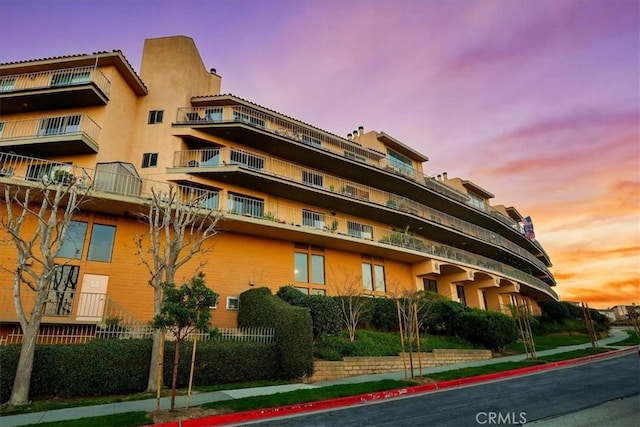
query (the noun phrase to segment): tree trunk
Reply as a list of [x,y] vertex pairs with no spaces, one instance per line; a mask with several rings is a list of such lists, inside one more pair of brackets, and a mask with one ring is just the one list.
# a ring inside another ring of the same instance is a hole
[[175,402],[176,390],[178,371],[180,355],[181,340],[176,340],[175,349],[174,364],[172,378],[172,384],[171,399],[170,410],[174,412],[175,406]]
[[31,376],[33,366],[37,336],[39,331],[41,318],[35,315],[28,324],[26,330],[23,331],[23,342],[20,353],[10,399],[8,404],[16,406],[21,405],[25,405],[29,403],[29,395]]
[[[158,380],[160,384],[160,388],[162,388],[162,376],[158,377],[158,364],[163,362],[159,360],[161,341],[161,331],[158,329],[154,331],[152,339],[152,351],[149,369],[148,382],[146,392],[150,393],[158,391]],[[160,285],[156,285],[154,288],[154,316],[159,315],[161,310],[162,302],[162,293]]]

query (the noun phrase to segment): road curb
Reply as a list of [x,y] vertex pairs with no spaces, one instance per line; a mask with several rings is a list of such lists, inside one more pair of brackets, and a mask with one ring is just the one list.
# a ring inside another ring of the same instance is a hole
[[255,410],[218,415],[197,419],[177,421],[155,424],[151,427],[201,427],[241,423],[266,418],[351,406],[382,400],[431,392],[496,380],[560,368],[637,351],[635,347],[622,349],[568,360],[521,368],[495,373],[438,382],[378,392],[319,401]]

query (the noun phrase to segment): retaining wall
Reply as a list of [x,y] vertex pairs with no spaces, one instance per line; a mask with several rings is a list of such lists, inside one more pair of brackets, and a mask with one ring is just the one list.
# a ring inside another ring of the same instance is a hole
[[[346,357],[341,361],[314,361],[314,373],[309,381],[313,382],[339,379],[352,376],[404,371],[405,365],[401,356],[387,356],[385,357]],[[492,359],[492,354],[490,350],[465,350],[443,349],[435,349],[431,352],[420,353],[420,363],[423,368],[461,363],[474,361]],[[418,369],[418,353],[412,354],[414,368]],[[409,370],[409,355],[405,354],[405,361]]]

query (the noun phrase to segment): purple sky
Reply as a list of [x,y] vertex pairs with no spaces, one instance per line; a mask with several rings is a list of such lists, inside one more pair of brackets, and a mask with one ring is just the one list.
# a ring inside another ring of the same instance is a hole
[[181,34],[193,38],[207,66],[222,75],[222,92],[231,93],[343,136],[362,125],[368,130],[384,131],[431,157],[424,170],[428,174],[447,173],[471,180],[497,195],[493,203],[516,207],[522,214],[533,216],[537,237],[551,255],[561,297],[603,307],[640,300],[640,0],[477,0],[311,1],[97,0],[66,1],[0,0],[0,62],[120,49],[138,72],[144,39]]

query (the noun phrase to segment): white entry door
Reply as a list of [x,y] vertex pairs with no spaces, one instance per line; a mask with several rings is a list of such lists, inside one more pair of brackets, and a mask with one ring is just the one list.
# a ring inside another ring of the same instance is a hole
[[79,303],[76,316],[76,320],[83,321],[91,321],[96,322],[101,320],[103,313],[106,300],[108,281],[108,276],[103,275],[85,274],[82,281]]

